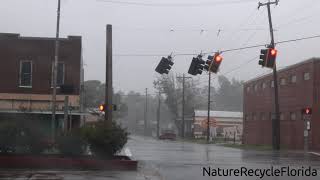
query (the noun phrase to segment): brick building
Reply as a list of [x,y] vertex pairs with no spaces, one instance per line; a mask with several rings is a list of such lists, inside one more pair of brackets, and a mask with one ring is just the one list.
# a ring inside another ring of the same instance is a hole
[[[292,149],[303,149],[304,145],[304,122],[302,119],[301,109],[308,107],[313,107],[313,113],[311,121],[311,129],[309,133],[309,146],[311,149],[318,150],[320,149],[320,130],[319,132],[320,123],[319,119],[320,113],[319,107],[320,103],[320,59],[314,58],[303,62],[289,66],[278,71],[279,96],[280,116],[281,146]],[[244,144],[272,144],[271,127],[272,123],[271,119],[275,110],[273,109],[274,85],[272,73],[264,76],[245,82],[244,87]]]
[[[45,119],[50,119],[51,115],[51,103],[53,68],[55,44],[55,38],[23,37],[18,34],[0,33],[0,60],[1,64],[0,69],[0,119],[17,118],[23,114],[39,116]],[[69,96],[69,105],[72,110],[71,115],[73,115],[73,125],[78,126],[80,122],[81,96],[81,83],[83,78],[83,74],[81,62],[82,58],[82,44],[81,37],[77,36],[69,36],[69,38],[60,38],[60,48],[58,68],[57,87],[57,113],[58,125],[61,124],[61,119],[63,119],[63,109],[65,96]]]

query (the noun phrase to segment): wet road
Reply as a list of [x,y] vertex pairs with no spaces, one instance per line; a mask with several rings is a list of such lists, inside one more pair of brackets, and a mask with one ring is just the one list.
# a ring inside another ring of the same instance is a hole
[[133,155],[140,163],[140,171],[145,175],[151,179],[182,180],[198,180],[202,179],[206,180],[213,179],[260,179],[261,176],[241,177],[232,175],[226,177],[222,176],[216,177],[210,176],[203,176],[203,167],[213,169],[217,168],[226,169],[239,169],[242,167],[249,169],[267,169],[273,166],[277,168],[286,167],[288,166],[292,169],[302,169],[302,165],[305,169],[309,166],[317,170],[318,177],[299,177],[287,176],[287,173],[283,176],[263,177],[263,179],[271,179],[275,180],[282,179],[320,179],[320,157],[315,155],[296,152],[289,152],[276,153],[264,151],[247,151],[219,146],[213,145],[207,145],[168,141],[158,141],[151,139],[147,139],[140,137],[132,137],[128,145],[130,148]]
[[14,171],[0,170],[0,179],[73,179],[84,179],[129,180],[188,180],[235,179],[239,179],[243,180],[250,179],[260,179],[260,177],[254,175],[249,177],[232,175],[215,177],[207,175],[203,177],[203,167],[208,171],[209,167],[213,170],[218,168],[225,169],[238,169],[242,168],[253,169],[267,169],[272,166],[279,168],[288,166],[292,169],[301,169],[303,165],[304,169],[310,166],[317,170],[318,177],[308,177],[304,176],[296,177],[280,176],[268,177],[266,176],[262,178],[267,180],[290,179],[298,180],[307,179],[320,179],[320,156],[296,152],[284,153],[276,153],[265,151],[247,151],[219,146],[213,145],[208,145],[171,141],[161,141],[148,138],[133,136],[127,144],[127,153],[132,154],[133,158],[139,161],[139,166],[138,171],[125,172],[109,171]]

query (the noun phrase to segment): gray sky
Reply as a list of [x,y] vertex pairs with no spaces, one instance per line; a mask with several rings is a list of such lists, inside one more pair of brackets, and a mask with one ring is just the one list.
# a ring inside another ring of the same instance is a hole
[[[113,42],[114,54],[160,54],[169,55],[172,51],[174,54],[181,53],[193,53],[208,52],[250,45],[270,43],[266,7],[257,10],[258,0],[199,0],[121,0],[121,2],[135,2],[155,4],[157,6],[118,4],[105,2],[100,0],[62,0],[61,25],[61,35],[64,37],[68,35],[83,35],[83,50],[85,65],[85,80],[97,79],[104,82],[105,58],[105,24],[112,24],[114,29]],[[0,13],[0,32],[19,33],[23,36],[44,36],[55,37],[57,0],[1,0]],[[271,7],[276,41],[291,39],[320,34],[320,0],[280,0],[279,5]],[[126,57],[114,56],[114,87],[116,91],[121,90],[125,91],[134,90],[142,93],[147,86],[152,91],[152,82],[158,75],[154,70],[162,57]],[[319,39],[282,44],[277,47],[279,51],[277,62],[278,68],[293,64],[312,57],[320,57]],[[224,74],[255,57],[259,56],[260,48],[225,53],[221,67],[220,74]],[[227,74],[227,77],[248,80],[271,70],[262,69],[258,64],[258,58],[237,70]],[[172,73],[177,74],[187,73],[192,56],[176,56]],[[203,74],[197,78],[202,84],[207,84],[207,76]],[[218,29],[222,30],[217,37],[217,35]],[[195,3],[195,6],[188,6]]]

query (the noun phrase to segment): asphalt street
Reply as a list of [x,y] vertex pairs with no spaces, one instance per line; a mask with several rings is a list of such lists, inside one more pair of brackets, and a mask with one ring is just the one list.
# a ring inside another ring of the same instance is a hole
[[[229,180],[236,179],[245,180],[250,179],[268,179],[276,180],[283,179],[287,180],[320,179],[320,156],[309,154],[305,154],[302,152],[283,152],[261,151],[254,151],[242,150],[214,145],[199,144],[175,141],[162,141],[149,138],[135,136],[131,136],[129,141],[125,148],[124,153],[132,155],[133,158],[139,161],[138,171],[42,171],[26,170],[14,171],[0,170],[0,179],[90,179],[97,180],[99,179],[114,180],[118,179],[123,180],[198,180],[225,179]],[[212,170],[218,168],[226,170],[246,168],[248,170],[263,169],[269,169],[273,166],[275,168],[289,167],[291,169],[306,169],[309,167],[317,172],[317,176],[288,176],[288,173],[281,176],[265,176],[261,178],[261,174],[250,176],[245,175],[241,176],[230,175],[226,176],[213,176]],[[209,167],[212,171],[210,171],[211,176],[208,176]]]

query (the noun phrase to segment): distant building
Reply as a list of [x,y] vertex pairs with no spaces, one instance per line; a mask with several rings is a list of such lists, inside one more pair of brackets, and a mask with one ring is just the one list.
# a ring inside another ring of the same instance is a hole
[[[229,138],[236,136],[237,139],[241,139],[242,133],[242,119],[243,117],[242,112],[219,111],[218,111],[210,111],[210,136],[214,137],[219,136]],[[193,134],[195,138],[203,138],[207,136],[207,129],[208,111],[204,110],[196,110],[194,114]]]
[[[0,69],[0,120],[14,118],[18,118],[24,114],[28,114],[28,116],[36,115],[48,120],[51,120],[52,91],[53,63],[55,58],[54,54],[55,50],[55,38],[29,37],[23,37],[18,34],[0,33],[0,60],[1,64]],[[69,96],[70,115],[72,116],[72,126],[79,126],[80,122],[81,96],[82,89],[81,82],[83,78],[82,63],[82,44],[81,37],[77,36],[70,36],[67,38],[61,38],[60,41],[57,84],[57,126],[61,125],[63,117],[64,100],[65,96]]]
[[[292,149],[303,149],[304,145],[304,123],[301,112],[302,109],[308,107],[313,107],[313,112],[311,122],[311,130],[309,133],[309,148],[320,150],[320,133],[319,129],[320,125],[319,117],[320,113],[320,59],[316,59],[314,58],[285,68],[278,71],[279,96],[281,132],[281,146]],[[274,114],[274,83],[272,73],[249,81],[244,83],[244,144],[263,144],[272,145],[272,118]]]

